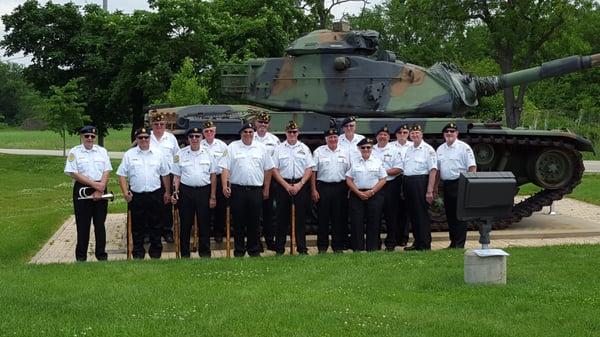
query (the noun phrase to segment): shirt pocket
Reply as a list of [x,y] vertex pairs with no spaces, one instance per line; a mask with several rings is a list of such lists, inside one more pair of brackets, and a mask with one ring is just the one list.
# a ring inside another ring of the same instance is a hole
[[105,166],[105,161],[100,159],[101,160],[95,160],[94,163],[95,168],[101,172],[104,172]]
[[90,167],[90,160],[87,158],[79,158],[77,161],[77,169],[79,173],[81,173],[87,171]]

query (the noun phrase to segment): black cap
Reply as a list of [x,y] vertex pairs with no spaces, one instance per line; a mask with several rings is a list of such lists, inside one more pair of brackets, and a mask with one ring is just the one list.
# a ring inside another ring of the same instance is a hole
[[188,136],[193,133],[202,134],[202,129],[197,127],[192,127],[194,128],[188,128],[185,133],[186,136]]
[[150,135],[150,129],[146,127],[144,127],[137,129],[134,133],[134,134],[136,137],[141,134],[146,134]]
[[255,126],[251,123],[246,122],[246,123],[243,124],[240,129],[239,132],[240,133],[246,129],[250,129],[255,130],[254,127]]
[[386,125],[382,127],[376,132],[376,135],[379,135],[379,133],[384,132],[388,134],[389,135],[390,133],[389,129],[387,125]]
[[399,126],[395,131],[395,133],[398,133],[403,130],[408,130],[410,129],[408,124],[403,124]]
[[345,118],[342,122],[341,126],[344,127],[348,124],[352,122],[355,122],[356,121],[356,117],[352,116],[348,116],[350,117]]
[[163,112],[158,112],[152,116],[151,120],[153,123],[156,122],[160,122],[165,121],[166,117]]
[[373,145],[375,142],[370,138],[363,138],[362,140],[358,142],[357,146],[369,145]]
[[209,128],[216,127],[215,123],[211,120],[210,120],[203,122],[203,128],[205,129]]
[[410,129],[410,131],[418,131],[422,132],[422,128],[420,124],[413,124]]
[[84,126],[79,130],[80,135],[81,134],[88,134],[90,133],[97,134],[97,130],[94,126],[88,125]]
[[334,127],[331,127],[324,131],[324,136],[327,137],[333,135],[339,135],[338,129]]
[[293,121],[289,121],[285,128],[285,131],[295,130],[298,129],[298,125],[295,121],[291,120]]
[[451,129],[458,130],[458,128],[456,124],[457,123],[451,122],[447,124],[443,127],[442,132],[443,134],[446,130]]
[[269,113],[265,111],[261,111],[256,115],[256,119],[260,121],[265,121],[269,122],[271,118],[270,114]]

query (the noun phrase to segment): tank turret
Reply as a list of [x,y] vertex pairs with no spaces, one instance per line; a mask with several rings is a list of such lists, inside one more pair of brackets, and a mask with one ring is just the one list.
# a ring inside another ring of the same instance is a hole
[[354,115],[368,117],[437,117],[460,116],[467,108],[479,105],[479,97],[492,95],[505,88],[578,71],[600,65],[600,54],[585,56],[573,56],[545,63],[541,66],[498,76],[482,77],[473,76],[464,72],[456,64],[438,63],[428,68],[397,61],[393,52],[378,50],[379,33],[372,31],[352,31],[340,23],[332,30],[317,30],[302,37],[292,43],[284,57],[252,59],[242,65],[230,65],[225,67],[222,74],[222,88],[224,94],[238,97],[255,104],[284,111],[311,111],[336,116]]

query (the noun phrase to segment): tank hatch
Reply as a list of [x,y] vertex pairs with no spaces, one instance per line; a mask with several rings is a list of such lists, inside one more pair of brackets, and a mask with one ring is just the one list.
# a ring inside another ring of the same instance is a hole
[[378,47],[379,33],[373,30],[354,31],[350,29],[347,23],[339,22],[335,22],[332,30],[323,29],[311,32],[294,41],[286,50],[286,54],[294,56],[310,54],[348,54],[371,55],[377,51]]

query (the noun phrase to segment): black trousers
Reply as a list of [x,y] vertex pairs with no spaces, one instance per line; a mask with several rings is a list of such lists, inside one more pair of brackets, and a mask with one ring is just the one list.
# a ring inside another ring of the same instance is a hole
[[136,259],[143,259],[145,255],[144,240],[145,235],[149,235],[150,243],[149,254],[151,258],[160,258],[162,251],[161,235],[163,228],[160,219],[162,206],[164,206],[163,201],[163,193],[161,187],[157,190],[152,192],[137,193],[133,192],[133,198],[129,204],[131,215],[132,229],[133,251],[133,257]]
[[190,238],[195,216],[198,224],[199,241],[198,252],[201,257],[211,257],[210,242],[210,209],[209,205],[210,191],[210,185],[199,187],[192,187],[180,184],[180,204],[179,211],[181,228],[180,235],[180,249],[182,257],[190,257]]
[[[291,209],[293,203],[295,206],[295,233],[297,252],[306,254],[307,250],[305,230],[306,224],[306,215],[308,207],[308,188],[305,184],[296,195],[291,197],[281,184],[276,184],[276,214],[277,219],[275,248],[276,252],[280,254],[284,253],[287,239],[287,235],[291,232]],[[289,180],[290,183],[298,183],[300,179]]]
[[234,226],[234,256],[239,257],[243,257],[247,251],[250,256],[260,256],[259,248],[258,244],[259,240],[259,234],[258,230],[262,204],[262,186],[244,186],[231,184],[231,209]]
[[[163,229],[162,234],[164,236],[168,235],[172,235],[173,231],[172,232],[173,222],[173,205],[170,203],[167,204],[161,203],[160,211],[159,220]],[[165,189],[161,178],[161,191],[164,195]],[[172,183],[173,180],[173,174],[169,174],[169,179]]]
[[105,250],[106,242],[106,235],[105,224],[108,200],[102,200],[97,201],[89,200],[78,200],[80,187],[88,187],[76,181],[73,188],[73,201],[77,235],[77,240],[75,252],[76,261],[86,261],[90,235],[91,223],[93,219],[94,233],[96,242],[95,255],[98,260],[107,260],[107,255]]
[[457,219],[458,178],[457,180],[447,180],[443,181],[443,194],[445,211],[449,228],[450,248],[464,248],[467,234],[467,227],[466,223]]
[[347,190],[345,181],[329,183],[317,181],[317,191],[319,192],[320,198],[317,204],[317,217],[318,221],[317,240],[317,246],[319,251],[324,251],[328,249],[329,243],[329,233],[331,227],[331,246],[334,251],[342,251],[344,248],[344,239],[345,231],[343,217],[347,215],[342,213],[342,204],[340,199],[345,197],[344,194]]
[[404,185],[404,191],[408,208],[409,216],[413,231],[414,245],[417,250],[427,250],[431,248],[431,222],[428,210],[430,205],[426,200],[426,195],[429,176],[427,175],[419,175],[415,176],[405,176]]
[[400,179],[398,178],[386,182],[381,192],[384,194],[383,214],[386,221],[387,233],[385,241],[385,245],[387,249],[394,249],[398,243],[397,240],[399,230],[398,223],[398,201],[400,198],[400,190],[401,186]]
[[225,236],[225,225],[226,209],[228,201],[225,197],[222,192],[222,187],[221,176],[217,174],[216,200],[216,207],[210,210],[210,218],[212,221],[212,233],[214,237],[221,237],[221,238]]
[[[374,251],[380,249],[380,238],[381,216],[384,200],[383,192],[379,191],[372,197],[365,201],[362,200],[353,193],[350,194],[349,205],[352,242],[352,247],[353,251]],[[366,245],[365,242],[365,230],[366,232]],[[366,218],[366,228],[365,225],[365,216]]]
[[264,237],[267,247],[271,248],[275,246],[275,230],[273,222],[274,212],[274,207],[275,193],[277,183],[273,181],[270,186],[269,199],[263,200],[262,215],[262,233]]
[[405,244],[409,241],[410,226],[410,222],[408,214],[408,204],[406,200],[404,189],[404,176],[402,175],[395,179],[398,180],[400,185],[400,194],[398,198],[398,229],[397,244]]

